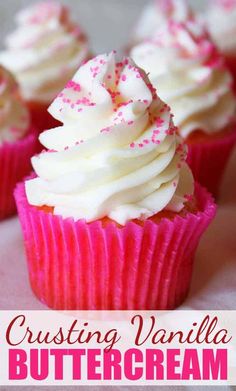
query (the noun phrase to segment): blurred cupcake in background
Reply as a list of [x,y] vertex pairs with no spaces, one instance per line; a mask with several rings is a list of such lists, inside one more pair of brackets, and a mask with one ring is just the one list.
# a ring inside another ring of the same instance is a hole
[[0,62],[14,74],[20,85],[24,98],[27,103],[31,113],[33,121],[41,131],[56,125],[56,121],[51,118],[47,111],[48,106],[56,96],[82,63],[87,60],[89,56],[88,41],[78,25],[71,21],[69,10],[64,6],[58,3],[50,1],[46,1],[34,4],[24,10],[20,11],[16,18],[18,28],[6,38],[6,50],[0,54]]
[[207,13],[202,17],[206,22],[207,27],[209,31],[214,42],[218,48],[220,52],[224,55],[226,62],[234,77],[234,87],[236,91],[236,0],[214,0],[209,2]]
[[210,195],[198,185],[195,189],[191,172],[185,161],[186,151],[173,123],[170,109],[157,95],[146,74],[136,66],[129,57],[117,62],[115,54],[99,55],[81,67],[50,107],[49,112],[62,123],[60,127],[43,132],[39,137],[46,150],[32,160],[36,176],[18,186],[15,193],[26,246],[31,285],[38,298],[50,307],[58,309],[117,310],[140,309],[173,309],[185,299],[189,289],[195,252],[200,239],[215,214],[215,206]]
[[35,130],[31,126],[30,115],[27,107],[20,98],[18,86],[13,76],[7,70],[0,66],[0,220],[13,214],[16,210],[13,192],[17,182],[21,181],[25,176],[29,174],[32,168],[30,159],[36,152],[37,139]]
[[131,44],[136,44],[153,36],[156,30],[160,28],[160,26],[166,23],[170,19],[174,20],[178,22],[184,22],[193,19],[194,15],[187,1],[188,0],[154,0],[149,3],[143,11],[139,20],[134,30]]
[[161,98],[169,104],[174,115],[174,122],[179,128],[179,133],[187,142],[189,149],[188,160],[193,172],[195,179],[208,188],[217,197],[222,176],[227,162],[236,140],[236,127],[235,116],[236,102],[232,87],[232,78],[225,66],[224,61],[202,27],[195,22],[179,23],[170,21],[151,39],[138,45],[131,50],[131,55],[135,62],[149,74],[150,79]]

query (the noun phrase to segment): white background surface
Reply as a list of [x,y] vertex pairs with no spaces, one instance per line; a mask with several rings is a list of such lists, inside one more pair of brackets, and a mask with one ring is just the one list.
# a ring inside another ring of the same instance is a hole
[[[197,254],[196,263],[191,293],[183,308],[200,309],[236,309],[236,180],[235,176],[236,168],[236,150],[230,162],[225,178],[221,199],[221,204],[215,221],[210,228],[202,241]],[[127,44],[130,32],[141,9],[148,1],[141,0],[65,0],[62,3],[71,5],[74,10],[74,19],[80,21],[90,38],[92,47],[95,53],[108,51],[122,47]],[[20,227],[17,218],[0,223],[0,309],[36,309],[45,308],[33,296],[28,283],[25,258]],[[1,44],[5,34],[14,27],[13,15],[24,4],[29,4],[35,2],[27,0],[0,0],[0,24]],[[196,1],[192,2],[196,6],[204,5],[204,1]],[[191,387],[177,387],[176,390],[187,389],[194,389]],[[159,390],[167,390],[170,388],[158,387]],[[226,389],[228,387],[218,387],[217,390]],[[2,391],[7,388],[0,387]],[[27,388],[18,387],[22,390]],[[109,387],[105,390],[114,389]],[[129,389],[125,386],[124,391]],[[59,386],[55,390],[61,389]],[[92,391],[97,388],[93,387]]]

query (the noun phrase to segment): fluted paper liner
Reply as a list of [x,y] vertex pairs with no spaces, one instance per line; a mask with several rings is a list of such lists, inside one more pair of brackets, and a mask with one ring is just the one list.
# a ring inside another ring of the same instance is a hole
[[14,142],[4,142],[0,147],[0,220],[9,216],[16,212],[16,207],[14,197],[14,190],[17,183],[23,180],[24,177],[30,173],[32,169],[31,162],[31,158],[36,152],[37,139],[36,135],[35,130],[32,129],[28,135],[21,140]]
[[235,131],[231,132],[227,135],[221,138],[216,138],[213,140],[202,143],[188,144],[188,157],[187,161],[193,173],[195,180],[208,189],[214,196],[216,198],[218,197],[221,183],[225,169],[231,154],[236,142],[236,128]]
[[109,222],[105,225],[100,221],[89,223],[67,219],[48,213],[29,205],[26,197],[24,184],[19,184],[15,193],[20,220],[22,225],[28,262],[29,276],[32,288],[37,297],[51,308],[63,310],[138,310],[173,309],[182,303],[188,293],[190,285],[194,255],[201,236],[215,215],[215,205],[210,195],[200,186],[196,185],[196,193],[200,210],[195,214],[189,212],[185,218],[178,215],[172,220],[163,218],[158,224],[149,219],[142,226],[134,222],[129,222],[123,227],[117,226],[114,222]]

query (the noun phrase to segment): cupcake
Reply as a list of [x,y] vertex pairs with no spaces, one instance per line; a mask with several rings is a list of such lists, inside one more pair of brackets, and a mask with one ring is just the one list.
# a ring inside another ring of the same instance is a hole
[[228,66],[232,73],[234,77],[234,87],[236,91],[236,0],[215,0],[210,2],[207,12],[204,16],[206,23],[208,29],[214,42],[224,57]]
[[62,123],[60,127],[43,132],[39,139],[47,150],[32,159],[35,176],[18,186],[15,193],[25,241],[31,285],[37,297],[53,309],[117,310],[146,309],[171,309],[179,305],[186,297],[190,284],[194,254],[200,238],[214,216],[215,206],[210,195],[198,185],[195,190],[192,174],[185,161],[186,155],[185,147],[176,133],[169,107],[158,98],[146,75],[128,57],[118,63],[114,52],[108,55],[100,55],[82,66],[49,108],[49,112]]
[[82,63],[88,59],[89,53],[87,40],[80,27],[71,21],[68,9],[60,4],[50,1],[37,3],[32,5],[18,14],[16,19],[18,26],[16,30],[6,38],[6,50],[0,54],[0,62],[14,74],[19,83],[22,90],[23,96],[27,103],[31,113],[33,122],[36,124],[39,130],[44,130],[59,124],[48,114],[47,109],[49,105]]
[[18,86],[13,76],[7,70],[0,66],[0,220],[13,214],[16,210],[16,208],[13,194],[16,184],[32,171],[30,158],[36,153],[36,135],[30,124],[30,116],[27,108],[20,98]]
[[188,145],[189,149],[188,161],[196,180],[206,187],[217,197],[223,173],[236,139],[236,129],[235,116],[236,102],[232,87],[232,77],[226,68],[223,60],[201,26],[194,22],[178,23],[171,21],[164,27],[151,39],[146,41],[132,49],[131,55],[135,62],[149,73],[150,80],[157,89],[160,97],[170,105],[174,115],[174,121],[178,128],[179,133]]
[[147,5],[142,14],[134,30],[132,40],[133,44],[139,43],[153,36],[156,30],[160,28],[160,26],[166,23],[170,19],[174,20],[178,22],[184,22],[193,19],[194,15],[186,0],[154,0]]

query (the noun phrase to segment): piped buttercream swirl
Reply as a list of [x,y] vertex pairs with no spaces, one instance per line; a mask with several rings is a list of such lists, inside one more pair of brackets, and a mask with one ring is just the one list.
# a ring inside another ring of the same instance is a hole
[[4,142],[13,142],[23,138],[28,131],[30,123],[30,118],[28,110],[23,102],[20,97],[19,92],[18,86],[12,74],[0,65],[0,145]]
[[20,85],[25,99],[40,102],[51,102],[61,90],[82,63],[88,56],[88,44],[87,40],[79,27],[72,22],[67,8],[57,3],[50,1],[46,1],[35,4],[20,12],[17,16],[18,29],[7,37],[6,42],[7,49],[0,54],[0,62],[14,74]]
[[54,207],[54,213],[67,217],[72,217],[76,220],[83,219],[90,222],[107,216],[121,225],[132,219],[146,219],[165,209],[179,212],[193,192],[193,180],[191,172],[185,162],[186,154],[185,148],[176,133],[169,107],[158,98],[146,75],[128,57],[120,62],[116,61],[115,53],[98,56],[81,67],[66,87],[49,108],[50,113],[63,124],[60,127],[46,131],[40,135],[40,141],[47,150],[31,160],[38,178],[26,182],[26,190],[29,203],[38,206],[48,205]]
[[186,23],[177,23],[171,20],[167,25],[159,30],[153,38],[133,48],[131,52],[131,56],[137,64],[148,72],[152,84],[157,88],[159,96],[170,105],[174,115],[174,120],[179,129],[181,136],[185,138],[198,129],[207,133],[218,132],[231,123],[235,114],[236,103],[234,95],[232,91],[232,77],[225,67],[223,60],[210,40],[207,34],[200,25],[194,22],[190,21]]
[[143,12],[138,22],[133,34],[133,41],[137,43],[141,42],[153,36],[158,29],[163,25],[167,23],[170,19],[179,22],[185,22],[194,18],[193,13],[186,0],[154,0],[145,7]]

